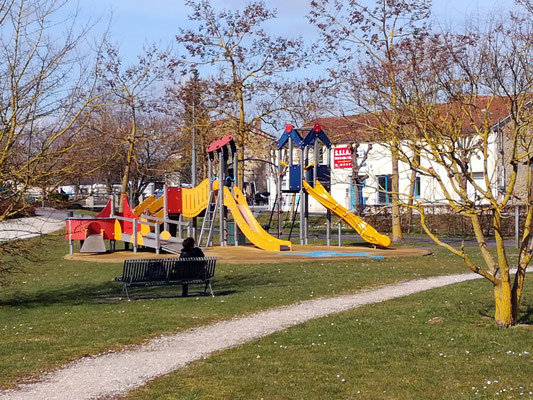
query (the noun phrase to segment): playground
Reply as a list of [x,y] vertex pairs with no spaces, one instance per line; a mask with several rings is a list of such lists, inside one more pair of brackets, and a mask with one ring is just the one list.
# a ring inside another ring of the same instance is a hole
[[[406,247],[397,247],[382,249],[361,245],[349,245],[340,247],[320,245],[292,245],[293,252],[277,252],[271,251],[267,252],[250,245],[242,245],[237,247],[231,246],[205,248],[204,253],[210,257],[218,257],[219,262],[227,264],[272,264],[302,262],[320,259],[335,260],[361,258],[379,259],[401,257],[417,257],[429,255],[432,251],[426,248]],[[78,253],[65,255],[65,259],[91,262],[112,263],[123,263],[126,258],[152,258],[177,257],[177,255],[163,254],[156,255],[151,252],[116,251],[103,254],[82,254]]]
[[[120,212],[116,210],[115,198],[111,198],[103,210],[94,217],[68,217],[65,224],[65,235],[69,242],[70,256],[74,255],[74,242],[80,241],[80,254],[103,254],[116,252],[116,241],[123,241],[128,249],[131,244],[135,255],[140,247],[153,249],[155,254],[179,254],[183,238],[191,236],[212,256],[220,257],[225,261],[242,259],[255,262],[273,262],[279,259],[296,260],[308,257],[320,258],[343,257],[396,257],[404,255],[423,255],[427,252],[406,252],[400,248],[381,251],[390,247],[391,242],[389,237],[380,233],[361,218],[337,202],[327,190],[330,186],[331,142],[320,125],[316,124],[304,138],[289,123],[278,142],[277,151],[277,193],[268,224],[262,225],[247,202],[246,197],[236,183],[238,179],[238,150],[234,139],[231,135],[218,139],[206,148],[208,163],[207,178],[193,188],[165,186],[161,197],[149,196],[132,210],[126,197],[120,199]],[[299,246],[309,246],[309,205],[311,197],[325,208],[326,220],[325,232],[327,248],[318,247],[294,248],[291,238],[298,214]],[[298,198],[288,237],[284,238],[281,231],[282,199],[285,194],[294,194],[293,199]],[[370,246],[360,249],[341,247],[341,221],[352,229]],[[332,215],[338,216],[339,246],[333,250],[332,229]],[[277,233],[269,232],[272,218],[277,213]],[[245,240],[264,252],[256,252],[238,243]],[[213,239],[217,234],[220,250],[214,247]],[[231,243],[235,246],[233,250],[224,249]],[[275,254],[280,252],[287,252],[288,257]],[[294,163],[297,152],[299,163]]]

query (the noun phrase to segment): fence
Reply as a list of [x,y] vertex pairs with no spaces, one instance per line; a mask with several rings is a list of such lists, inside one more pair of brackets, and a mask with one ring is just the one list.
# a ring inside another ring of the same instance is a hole
[[[449,207],[442,206],[432,207],[426,209],[426,221],[431,232],[438,235],[459,237],[464,236],[474,236],[474,231],[469,218],[458,214],[452,211]],[[510,206],[505,208],[502,214],[502,232],[505,237],[516,237],[516,226],[518,225],[521,233],[522,228],[526,218],[527,206]],[[363,219],[373,226],[379,231],[386,233],[392,231],[390,209],[382,210],[380,213],[363,215]],[[421,234],[425,233],[420,224],[420,215],[414,211],[410,222],[408,220],[406,210],[404,209],[401,216],[402,228],[403,233]],[[489,236],[494,236],[494,229],[492,219],[492,212],[488,211],[482,211],[479,216],[484,235]]]

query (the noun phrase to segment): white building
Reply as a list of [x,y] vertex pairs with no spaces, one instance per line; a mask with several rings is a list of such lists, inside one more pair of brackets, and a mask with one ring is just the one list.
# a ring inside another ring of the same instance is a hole
[[[368,134],[372,116],[367,113],[358,116],[321,118],[313,122],[321,125],[332,142],[331,157],[329,164],[331,172],[331,183],[330,192],[333,198],[344,207],[353,210],[356,204],[352,181],[351,145],[359,142],[358,160],[362,159],[371,142],[372,145],[366,161],[359,170],[359,176],[366,176],[360,196],[360,202],[374,211],[391,205],[392,164],[390,151],[387,145],[377,140],[368,140],[376,134]],[[493,98],[485,110],[482,105],[477,105],[478,113],[488,113],[492,132],[489,136],[486,167],[483,154],[472,152],[469,161],[469,168],[475,184],[482,190],[486,188],[485,171],[496,198],[499,194],[495,192],[506,185],[507,179],[505,175],[504,159],[505,125],[508,114],[503,98]],[[420,199],[423,203],[433,205],[447,205],[448,203],[441,187],[433,177],[417,173],[414,194],[415,199]],[[440,165],[430,162],[431,157],[426,156],[422,153],[420,159],[421,166],[430,167],[442,178],[446,189],[451,189],[450,173]],[[408,195],[412,174],[409,164],[400,162],[399,169],[399,194]],[[284,193],[283,210],[287,211],[298,204],[298,194]],[[473,185],[469,184],[467,188],[469,201],[481,201],[482,196],[478,196]],[[322,213],[326,211],[316,200],[310,199],[309,208],[310,212]],[[472,126],[478,122],[475,117],[461,125],[464,133],[473,132]],[[294,145],[293,156],[293,164],[300,164],[300,149]],[[275,193],[275,176],[270,176],[270,192]],[[327,164],[326,154],[322,149],[320,159],[320,164]],[[283,190],[288,188],[288,173],[283,178]],[[299,132],[304,138],[311,128],[301,128]],[[275,196],[271,196],[269,207],[273,207]],[[287,160],[287,146],[281,158]],[[480,96],[477,100],[482,104],[487,99]],[[312,148],[308,158],[313,161]],[[404,151],[409,155],[409,148],[405,146]]]

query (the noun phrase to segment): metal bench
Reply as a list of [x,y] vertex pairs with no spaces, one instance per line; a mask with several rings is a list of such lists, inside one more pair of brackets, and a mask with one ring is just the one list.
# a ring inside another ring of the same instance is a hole
[[150,286],[179,285],[183,287],[182,293],[183,297],[188,295],[188,286],[191,284],[205,284],[204,296],[209,286],[211,295],[214,296],[211,284],[211,279],[215,274],[216,257],[204,257],[200,258],[179,258],[157,259],[127,259],[124,263],[122,276],[117,277],[113,280],[124,283],[122,292],[129,299],[128,287]]

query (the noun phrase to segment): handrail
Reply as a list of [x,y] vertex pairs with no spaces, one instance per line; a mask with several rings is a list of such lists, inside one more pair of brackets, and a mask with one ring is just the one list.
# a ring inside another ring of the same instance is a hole
[[144,218],[149,219],[160,222],[174,224],[179,225],[186,226],[190,225],[190,221],[186,222],[178,221],[165,218],[161,218],[153,216],[148,215],[146,214],[142,214],[141,217]]
[[158,226],[158,224],[149,222],[148,221],[144,221],[137,218],[131,218],[119,216],[113,216],[115,219],[128,222],[131,222],[133,226],[133,253],[137,253],[138,244],[137,241],[138,225],[136,224],[143,224],[154,227]]
[[135,221],[141,224],[149,225],[150,226],[155,227],[157,224],[153,222],[145,221],[142,220],[137,218],[131,218],[118,216],[114,216],[110,218],[113,218],[119,220],[130,222],[134,223]]

